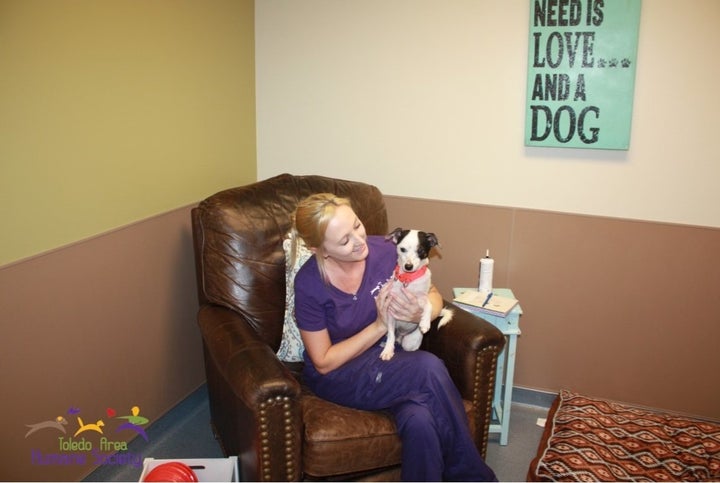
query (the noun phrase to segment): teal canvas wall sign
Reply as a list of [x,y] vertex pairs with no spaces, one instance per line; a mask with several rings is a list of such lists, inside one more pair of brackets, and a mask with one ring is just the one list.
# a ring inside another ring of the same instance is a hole
[[530,0],[530,15],[525,144],[529,146],[611,149],[628,149],[630,140],[641,0]]

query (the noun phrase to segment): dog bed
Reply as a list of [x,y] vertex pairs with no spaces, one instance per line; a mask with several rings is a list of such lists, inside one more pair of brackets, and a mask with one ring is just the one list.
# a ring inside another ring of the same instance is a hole
[[720,423],[673,415],[649,409],[583,396],[563,389],[552,405],[536,457],[531,462],[528,474],[528,481],[720,481]]

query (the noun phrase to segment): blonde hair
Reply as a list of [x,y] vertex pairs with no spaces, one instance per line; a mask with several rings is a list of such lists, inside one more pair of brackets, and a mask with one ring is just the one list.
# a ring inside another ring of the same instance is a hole
[[291,258],[290,263],[294,265],[297,252],[298,243],[302,240],[308,248],[315,249],[315,255],[322,279],[327,282],[327,274],[325,269],[323,244],[327,227],[330,221],[334,216],[338,207],[345,206],[352,208],[350,200],[331,193],[318,193],[309,196],[300,202],[295,211],[292,233]]

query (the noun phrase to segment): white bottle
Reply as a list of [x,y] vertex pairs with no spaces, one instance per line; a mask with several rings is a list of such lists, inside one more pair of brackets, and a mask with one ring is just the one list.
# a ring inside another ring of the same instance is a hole
[[480,260],[479,275],[479,279],[478,290],[481,292],[490,293],[492,290],[493,277],[494,261],[489,255],[489,248],[486,252],[486,256]]

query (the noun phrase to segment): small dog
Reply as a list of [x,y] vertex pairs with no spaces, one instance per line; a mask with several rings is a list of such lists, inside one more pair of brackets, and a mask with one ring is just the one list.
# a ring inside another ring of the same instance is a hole
[[[419,323],[397,320],[388,314],[387,321],[388,330],[386,344],[380,356],[382,360],[390,360],[394,355],[396,339],[405,351],[415,351],[420,347],[423,336],[430,328],[432,307],[427,297],[431,284],[431,273],[428,268],[429,260],[428,256],[431,248],[438,245],[438,240],[435,234],[416,230],[405,230],[401,228],[397,228],[385,238],[391,240],[396,245],[398,260],[392,279],[388,282],[393,284],[391,290],[398,293],[403,286],[413,293],[424,307],[423,315]],[[438,329],[449,322],[453,316],[453,311],[443,307]]]

